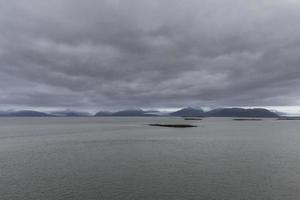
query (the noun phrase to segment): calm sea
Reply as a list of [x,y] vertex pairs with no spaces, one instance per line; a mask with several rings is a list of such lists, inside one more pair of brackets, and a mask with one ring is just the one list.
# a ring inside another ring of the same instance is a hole
[[234,121],[222,118],[212,118],[201,121],[187,121],[199,126],[195,128],[179,129],[147,126],[148,123],[187,123],[180,118],[96,118],[0,118],[0,200],[157,200],[287,200],[300,200],[300,121],[279,121],[272,119],[261,121]]

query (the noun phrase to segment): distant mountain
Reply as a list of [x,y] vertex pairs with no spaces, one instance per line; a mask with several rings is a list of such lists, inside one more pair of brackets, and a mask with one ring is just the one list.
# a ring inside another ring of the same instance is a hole
[[108,116],[113,116],[118,117],[125,116],[123,117],[130,116],[143,116],[141,117],[148,116],[159,116],[155,114],[154,115],[153,111],[145,111],[141,109],[128,109],[130,110],[125,110],[114,112],[110,113],[112,112],[105,112],[101,111],[95,114],[95,116],[103,116],[101,117]]
[[0,111],[0,117],[8,116],[14,111]]
[[170,113],[171,116],[188,117],[203,117],[205,116],[205,112],[201,109],[190,108],[189,106],[189,108],[185,108],[177,111],[175,112]]
[[47,117],[54,116],[46,113],[36,111],[28,110],[23,110],[21,111],[14,111],[0,112],[0,116],[5,117],[3,116],[8,117]]
[[104,117],[108,116],[112,116],[113,113],[111,112],[103,111],[99,111],[101,112],[97,112],[94,116],[98,117],[102,116],[100,117],[106,116]]
[[150,113],[141,109],[134,109],[130,110],[126,110],[120,111],[113,113],[112,112],[112,116],[157,116],[157,115]]
[[58,116],[61,117],[78,117],[91,116],[91,114],[87,112],[74,111],[70,110],[66,110],[62,111],[56,111],[49,113],[52,115]]
[[[175,112],[168,113],[166,112],[162,112],[151,110],[146,111],[141,109],[135,109],[123,110],[115,112],[111,112],[101,111],[95,114],[94,116],[99,116],[106,117],[110,116],[119,117],[142,117],[165,116],[190,117],[228,117],[263,118],[276,118],[280,116],[278,113],[270,111],[266,109],[258,108],[253,109],[235,108],[222,108],[216,109],[206,112],[201,109],[197,109],[188,107],[190,108],[184,108]],[[64,117],[76,117],[78,116],[83,117],[92,116],[90,113],[86,112],[73,111],[69,110],[62,111],[58,111],[47,113],[37,111],[29,110],[14,111],[10,110],[11,111],[0,111],[0,117],[59,117],[63,116]]]
[[277,110],[270,110],[280,116],[287,116],[288,114],[288,113],[276,111]]
[[266,109],[258,108],[251,109],[235,108],[222,108],[218,109],[215,109],[205,113],[206,116],[209,117],[249,117],[268,118],[274,118],[279,117],[279,115]]

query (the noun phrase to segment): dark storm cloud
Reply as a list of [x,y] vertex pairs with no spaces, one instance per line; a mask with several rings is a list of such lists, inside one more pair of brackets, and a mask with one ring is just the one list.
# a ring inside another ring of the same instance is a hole
[[237,105],[241,106],[290,105],[299,105],[300,93],[299,87],[300,83],[300,2],[290,0],[255,0],[251,1],[183,0],[105,0],[101,1],[91,0],[54,0],[46,2],[38,0],[12,0],[8,1],[0,0],[0,106],[59,107],[89,107],[93,108],[144,107],[173,107],[193,105]]

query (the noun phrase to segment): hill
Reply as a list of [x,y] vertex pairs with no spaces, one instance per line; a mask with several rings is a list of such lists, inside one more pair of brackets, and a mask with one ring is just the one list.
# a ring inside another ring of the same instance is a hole
[[205,116],[205,112],[201,109],[197,109],[188,107],[189,108],[185,108],[169,114],[172,116],[187,117],[203,117]]
[[143,109],[130,109],[128,110],[123,110],[115,112],[105,112],[101,111],[95,114],[95,116],[102,116],[102,117],[106,116],[125,117],[131,117],[129,116],[136,117],[144,117],[149,116],[147,117],[153,116],[157,116],[157,115],[152,113],[153,111],[150,112],[142,110]]
[[215,109],[205,113],[206,116],[209,117],[249,117],[268,118],[274,118],[279,117],[279,115],[266,109],[258,108],[251,109],[235,108],[222,108],[218,109]]
[[5,117],[47,117],[54,116],[43,112],[42,112],[30,110],[22,110],[20,111],[12,111],[2,112],[1,111],[0,116]]

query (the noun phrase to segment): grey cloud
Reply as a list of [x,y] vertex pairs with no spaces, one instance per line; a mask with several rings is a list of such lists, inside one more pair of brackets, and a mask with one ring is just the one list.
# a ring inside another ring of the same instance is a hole
[[256,106],[299,105],[300,62],[299,58],[300,50],[300,5],[297,1],[271,0],[236,1],[206,0],[201,1],[193,0],[155,0],[151,1],[141,0],[106,0],[102,1],[56,0],[45,2],[34,0],[23,1],[15,0],[6,1],[0,0],[0,102],[1,106],[23,106],[52,108],[59,107],[100,107],[116,108],[127,107],[176,107],[194,105],[235,105]]

